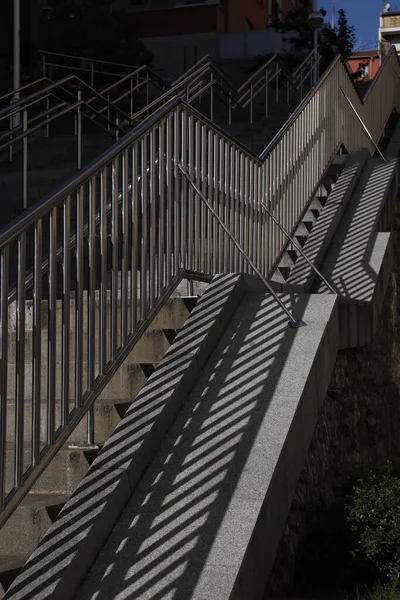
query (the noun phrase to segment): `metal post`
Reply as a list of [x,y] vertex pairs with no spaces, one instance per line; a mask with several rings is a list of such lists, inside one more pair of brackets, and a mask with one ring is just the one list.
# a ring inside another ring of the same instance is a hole
[[108,93],[107,98],[108,107],[107,110],[107,116],[108,120],[107,127],[108,131],[110,131],[110,119],[111,115],[110,110],[110,96]]
[[[78,156],[77,163],[78,169],[81,169],[82,163],[82,123],[81,106],[79,105],[77,109],[77,126],[78,148]],[[82,102],[82,91],[78,89],[78,102]]]
[[318,65],[317,61],[317,57],[318,37],[318,31],[316,28],[314,31],[314,86],[316,86],[318,81],[318,76],[317,69]]
[[[13,52],[13,89],[17,91],[20,87],[20,0],[14,0],[14,9],[13,13],[14,27]],[[20,114],[18,111],[13,118],[13,127],[15,128],[20,125]],[[18,102],[20,98],[19,92],[15,91],[13,96],[14,102]]]
[[[46,121],[50,120],[49,119],[49,114],[50,102],[49,95],[47,95],[46,100]],[[47,122],[46,129],[46,136],[48,139],[49,135],[49,125]]]
[[92,404],[87,414],[87,445],[90,446],[94,446],[94,405]]
[[[13,116],[10,116],[10,130],[11,132],[10,137],[11,142],[13,138],[13,131],[12,133],[13,125]],[[13,145],[11,144],[9,148],[9,158],[10,162],[12,162],[13,156]],[[13,103],[13,99],[11,99],[10,101],[11,107]]]
[[130,81],[130,117],[132,117],[133,113],[133,80],[131,76]]
[[94,85],[94,66],[92,61],[90,64],[90,76],[91,86],[93,89]]
[[211,86],[210,93],[210,117],[213,122],[214,108],[214,79],[213,72],[211,72],[210,75]]
[[[26,134],[23,139],[23,209],[26,210],[28,206],[27,205],[27,197],[28,193],[27,189],[28,171],[28,137]],[[28,126],[28,115],[26,109],[23,112],[23,133],[27,132]]]
[[44,78],[46,75],[46,60],[45,55],[43,55],[42,62],[42,72]]
[[119,137],[119,116],[116,116],[116,126],[115,133],[116,141],[118,141]]
[[307,324],[301,320],[294,317],[281,300],[265,278],[252,261],[248,255],[243,249],[229,229],[212,207],[205,197],[198,188],[186,171],[178,164],[179,169],[197,194],[231,240],[239,252],[255,273],[260,279],[284,312],[290,318],[289,325],[296,329]]
[[149,105],[150,101],[149,94],[149,74],[147,71],[146,78],[146,98],[147,100],[146,105]]
[[253,85],[251,82],[250,91],[250,122],[252,125],[253,121]]

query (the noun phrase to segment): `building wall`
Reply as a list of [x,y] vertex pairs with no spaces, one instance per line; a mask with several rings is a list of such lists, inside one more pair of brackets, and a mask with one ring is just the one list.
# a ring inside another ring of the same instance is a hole
[[266,27],[268,19],[267,15],[268,9],[268,0],[229,0],[229,21],[228,32],[244,31],[250,29],[258,30]]
[[368,76],[364,78],[358,78],[358,80],[372,80],[375,76],[379,68],[379,58],[378,54],[375,50],[373,53],[369,54],[366,53],[361,56],[359,55],[351,56],[348,60],[348,64],[352,72],[355,73],[360,69],[360,65],[368,64]]
[[146,38],[203,33],[220,31],[224,26],[224,22],[219,5],[207,5],[203,6],[183,7],[176,8],[138,12],[137,16],[139,24],[139,37]]

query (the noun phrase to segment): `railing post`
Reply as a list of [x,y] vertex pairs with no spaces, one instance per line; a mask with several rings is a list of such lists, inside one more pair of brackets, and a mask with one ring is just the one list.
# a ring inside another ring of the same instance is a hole
[[119,125],[120,119],[119,121],[119,116],[116,116],[116,126],[115,133],[116,141],[120,140],[119,139]]
[[[9,127],[11,132],[10,138],[11,142],[13,138],[13,117],[14,116],[10,115]],[[9,149],[9,158],[10,162],[12,162],[13,156],[13,147],[12,142]],[[10,101],[10,105],[12,106],[13,102],[12,98]]]
[[210,75],[211,86],[210,93],[210,117],[213,122],[214,108],[214,79],[213,72],[211,72]]
[[[50,100],[48,95],[47,94],[46,101],[46,121],[50,120],[49,119]],[[49,125],[47,122],[46,127],[46,136],[48,139],[49,135]]]
[[133,80],[131,76],[130,81],[130,117],[132,117],[133,113]]
[[110,110],[110,96],[108,93],[107,98],[108,107],[107,110],[107,116],[108,120],[107,127],[108,131],[110,131],[110,119],[111,115]]
[[93,89],[94,85],[94,66],[92,60],[90,63],[90,76],[91,86]]
[[147,71],[146,78],[146,97],[147,101],[146,104],[148,105],[150,103],[149,90],[149,74]]
[[95,417],[94,412],[94,406],[93,403],[87,413],[87,445],[90,446],[94,446],[94,439],[95,435],[94,426],[95,425],[94,421]]
[[253,121],[253,85],[251,82],[250,93],[250,122],[252,125]]
[[44,78],[46,75],[46,60],[45,55],[43,55],[42,62],[42,72]]
[[[27,208],[28,186],[28,137],[26,134],[23,139],[23,209],[26,210]],[[28,126],[28,115],[27,110],[23,110],[23,133],[27,132]]]
[[[78,149],[78,154],[77,163],[78,169],[81,169],[82,163],[82,125],[81,106],[79,105],[77,109],[77,127]],[[78,102],[82,102],[82,92],[80,89],[78,92]]]

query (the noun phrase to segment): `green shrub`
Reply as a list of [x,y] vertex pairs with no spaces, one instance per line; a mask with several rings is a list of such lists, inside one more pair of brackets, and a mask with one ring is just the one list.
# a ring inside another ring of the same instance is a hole
[[[365,480],[360,480],[354,488],[352,501],[349,507],[349,521],[352,530],[358,534],[358,545],[355,551],[362,554],[375,564],[380,573],[387,577],[391,585],[391,590],[400,584],[400,478],[389,475],[380,476],[372,475]],[[397,599],[398,595],[392,597]],[[386,597],[391,599],[392,595]]]
[[357,600],[400,600],[400,592],[391,585],[383,586],[378,585],[371,591],[367,591],[364,595],[357,594]]

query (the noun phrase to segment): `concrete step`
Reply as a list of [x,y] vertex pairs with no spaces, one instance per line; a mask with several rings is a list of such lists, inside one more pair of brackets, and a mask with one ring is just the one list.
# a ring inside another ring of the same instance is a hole
[[[145,331],[125,361],[131,363],[158,363],[164,355],[176,335],[176,329],[165,329],[153,328]],[[28,378],[29,363],[32,363],[34,336],[32,329],[25,332],[25,360]],[[8,337],[9,342],[8,351],[8,362],[10,366],[15,364],[17,356],[17,332],[11,331]],[[48,352],[48,331],[44,330],[41,337],[41,356],[43,362],[47,362]],[[62,362],[62,331],[60,327],[56,340],[55,351],[57,364]],[[70,360],[74,362],[75,352],[75,330],[71,329],[70,333],[69,342]],[[89,340],[87,335],[84,334],[82,348],[84,362],[87,362]],[[99,335],[99,330],[97,327],[95,339],[95,354],[96,366],[98,363],[100,350]],[[111,336],[111,331],[107,328],[107,335],[109,340]],[[119,335],[118,337],[118,345],[121,343]]]
[[[149,326],[149,329],[180,329],[197,302],[197,297],[181,295],[183,296],[169,298]],[[27,330],[33,329],[33,301],[29,300],[25,304],[25,321]],[[16,302],[9,306],[9,331],[15,331],[17,322]],[[43,329],[48,326],[48,301],[43,300],[41,304],[41,325]],[[61,300],[57,300],[56,305],[56,329],[62,328],[62,313],[63,305]],[[72,324],[74,323],[76,308],[74,296],[71,296],[70,305],[70,319]],[[99,316],[100,304],[99,295],[97,291],[96,296],[95,321],[96,329],[99,324]],[[106,314],[107,322],[109,323],[112,309],[110,293],[108,295],[106,306]],[[84,311],[83,318],[83,331],[87,333],[88,325],[88,318],[87,311]],[[87,301],[87,292],[83,292],[84,305]],[[117,301],[117,310],[120,311],[121,305],[120,298]],[[130,303],[128,302],[128,312],[130,309]]]
[[[119,422],[123,414],[130,403],[111,404],[104,401],[96,401],[94,407],[94,423],[95,427],[94,438],[95,443],[102,446],[112,433]],[[84,417],[68,439],[68,444],[83,445],[87,440],[87,419]],[[32,426],[33,418],[31,402],[27,401],[24,404],[24,440],[27,444],[32,441]],[[6,438],[7,442],[13,442],[15,435],[14,425],[16,415],[15,402],[8,402],[7,409],[7,429]],[[47,403],[42,402],[40,406],[40,439],[45,445],[47,433]],[[55,408],[55,420],[57,426],[61,423],[61,405],[58,401]]]
[[[39,478],[33,487],[31,492],[62,495],[67,495],[71,494],[87,472],[89,465],[87,460],[83,452],[76,450],[71,450],[64,446],[55,456],[49,465]],[[5,459],[6,467],[6,490],[9,491],[13,488],[14,452],[14,445],[7,442]],[[25,443],[23,448],[24,458],[24,464],[27,465],[31,463],[31,444]]]
[[68,499],[70,495],[54,494],[39,494],[31,493],[25,498],[0,531],[0,570],[5,568],[10,569],[10,566],[4,558],[10,556],[18,556],[22,548],[24,552],[24,556],[31,554],[35,549],[47,530],[54,521],[62,507]]
[[[106,400],[113,403],[120,403],[131,402],[142,387],[145,376],[141,364],[135,361],[129,362],[127,359],[121,366],[109,383],[108,383],[99,397],[100,400]],[[25,370],[24,393],[25,401],[32,400],[32,384],[33,378],[31,365],[25,364]],[[8,398],[11,402],[15,397],[16,371],[16,364],[10,364],[8,367]],[[45,400],[47,397],[47,363],[42,363],[41,370],[41,399]],[[56,374],[55,397],[56,400],[61,398],[62,381],[61,380],[61,371],[62,367],[59,361],[56,366]],[[70,399],[72,403],[74,396],[75,374],[75,363],[70,363],[70,385],[69,389]],[[86,385],[88,373],[87,363],[81,364],[83,386],[86,390]],[[169,346],[166,342],[165,345],[157,347],[157,355],[162,358]],[[151,366],[159,360],[153,362],[143,363]]]
[[0,556],[0,598],[4,597],[5,593],[19,574],[27,561],[30,555],[21,553],[14,555],[7,553],[6,555]]

